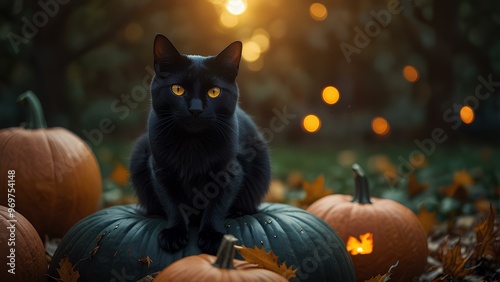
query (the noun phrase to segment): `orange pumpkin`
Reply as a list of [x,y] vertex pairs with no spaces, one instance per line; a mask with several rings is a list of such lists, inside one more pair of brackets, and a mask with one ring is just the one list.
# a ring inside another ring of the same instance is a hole
[[0,281],[24,282],[25,281],[46,281],[46,274],[48,266],[47,259],[45,255],[45,250],[42,242],[34,228],[26,218],[16,211],[3,206],[0,206],[0,243]]
[[206,282],[220,281],[223,282],[227,281],[236,282],[272,282],[289,281],[282,276],[272,271],[261,268],[254,264],[241,260],[234,259],[234,246],[237,240],[233,235],[225,235],[221,243],[220,247],[216,256],[204,254],[186,257],[175,262],[163,270],[154,280],[156,282],[183,282],[187,281]]
[[354,197],[346,195],[329,195],[313,203],[307,210],[329,223],[339,234],[351,255],[355,268],[357,281],[363,281],[379,274],[384,274],[386,270],[399,261],[398,266],[394,268],[391,280],[398,281],[411,281],[422,274],[427,260],[428,251],[426,234],[416,215],[408,208],[392,200],[375,198],[370,198],[367,179],[364,172],[359,165],[355,164],[353,168],[355,175],[355,193]]
[[[87,144],[74,134],[63,128],[47,128],[40,103],[32,92],[26,92],[17,99],[21,102],[26,102],[30,110],[30,122],[27,128],[18,127],[0,130],[0,195],[0,205],[7,205],[7,196],[9,189],[14,188],[15,202],[15,209],[24,215],[32,224],[43,239],[46,235],[53,237],[62,237],[71,226],[84,217],[94,212],[98,209],[102,191],[102,183],[99,166],[94,155]],[[14,182],[8,182],[8,177],[12,177]],[[13,176],[6,173],[14,170]]]

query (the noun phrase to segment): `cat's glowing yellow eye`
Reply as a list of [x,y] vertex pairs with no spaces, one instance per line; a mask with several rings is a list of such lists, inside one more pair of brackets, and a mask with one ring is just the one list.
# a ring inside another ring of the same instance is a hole
[[212,98],[215,98],[219,96],[221,92],[221,89],[218,87],[215,87],[211,88],[208,92],[208,96]]
[[173,85],[172,85],[171,89],[174,94],[180,96],[184,94],[185,93],[185,89],[182,86],[175,84]]

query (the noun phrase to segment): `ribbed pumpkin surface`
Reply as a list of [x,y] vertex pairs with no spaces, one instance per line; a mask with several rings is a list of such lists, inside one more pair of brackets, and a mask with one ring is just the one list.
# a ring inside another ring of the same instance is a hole
[[[112,207],[98,212],[85,218],[75,225],[63,238],[53,258],[49,271],[49,276],[58,277],[56,269],[60,260],[67,257],[80,274],[80,281],[109,281],[113,278],[117,281],[135,281],[149,274],[161,270],[182,257],[202,253],[197,245],[197,231],[192,228],[188,245],[174,254],[162,251],[157,241],[158,234],[166,225],[164,218],[147,216],[134,205]],[[328,224],[304,210],[283,204],[262,204],[257,214],[226,220],[226,232],[238,238],[238,245],[253,246],[264,246],[266,250],[272,249],[280,259],[280,263],[284,261],[298,269],[296,278],[290,281],[355,281],[353,264],[341,239]],[[139,260],[149,257],[152,261],[150,265]]]

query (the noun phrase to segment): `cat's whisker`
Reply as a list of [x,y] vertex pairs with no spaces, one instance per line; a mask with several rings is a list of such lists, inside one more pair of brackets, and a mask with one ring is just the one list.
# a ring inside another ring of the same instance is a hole
[[216,131],[219,137],[222,137],[224,139],[225,143],[229,143],[229,141],[227,137],[227,132],[223,129],[225,128],[216,122],[213,123],[213,124]]

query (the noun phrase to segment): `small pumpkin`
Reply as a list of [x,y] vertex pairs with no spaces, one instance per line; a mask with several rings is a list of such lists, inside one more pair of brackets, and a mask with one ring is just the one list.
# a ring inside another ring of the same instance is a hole
[[324,197],[310,205],[307,210],[326,221],[335,229],[351,251],[351,255],[355,266],[357,281],[363,281],[379,274],[399,261],[398,266],[394,268],[391,280],[398,281],[411,281],[422,274],[427,260],[428,251],[426,234],[416,215],[408,208],[392,200],[370,197],[368,183],[365,173],[358,164],[353,164],[353,170],[355,177],[355,192],[354,197],[347,195],[331,195]]
[[225,235],[218,250],[217,256],[203,254],[186,257],[175,262],[163,270],[154,280],[156,282],[183,282],[187,281],[208,282],[218,281],[245,282],[285,282],[289,281],[279,274],[275,272],[261,268],[254,264],[241,260],[234,259],[234,255],[235,251],[234,246],[238,240],[232,235]]
[[[15,184],[16,210],[22,213],[28,219],[38,232],[41,238],[50,237],[62,237],[71,226],[84,217],[96,211],[100,202],[102,182],[97,160],[87,144],[74,134],[64,128],[47,128],[40,103],[34,94],[29,91],[19,96],[18,101],[27,103],[30,111],[30,122],[26,128],[21,127],[2,129],[0,132],[0,193],[6,196],[8,191],[7,170],[15,171]],[[7,205],[7,197],[0,197],[0,205]]]
[[[167,221],[161,217],[148,215],[136,205],[123,205],[110,207],[88,216],[71,228],[61,241],[53,257],[49,270],[49,275],[58,278],[57,269],[61,260],[67,258],[75,267],[75,271],[79,271],[80,281],[108,281],[126,276],[129,281],[135,281],[160,270],[184,257],[202,253],[197,244],[198,229],[192,228],[190,232],[189,241],[186,247],[174,253],[170,253],[161,249],[157,240],[159,232],[166,227]],[[225,233],[236,237],[239,244],[249,247],[256,246],[271,250],[279,257],[280,263],[285,262],[297,270],[296,277],[291,281],[354,281],[354,270],[351,259],[341,239],[327,223],[304,210],[289,205],[263,203],[256,214],[225,220]]]
[[0,206],[0,243],[0,281],[24,282],[25,281],[46,281],[45,275],[47,271],[47,259],[45,255],[45,250],[42,242],[35,229],[27,219],[19,213],[11,208],[10,209],[4,206]]

